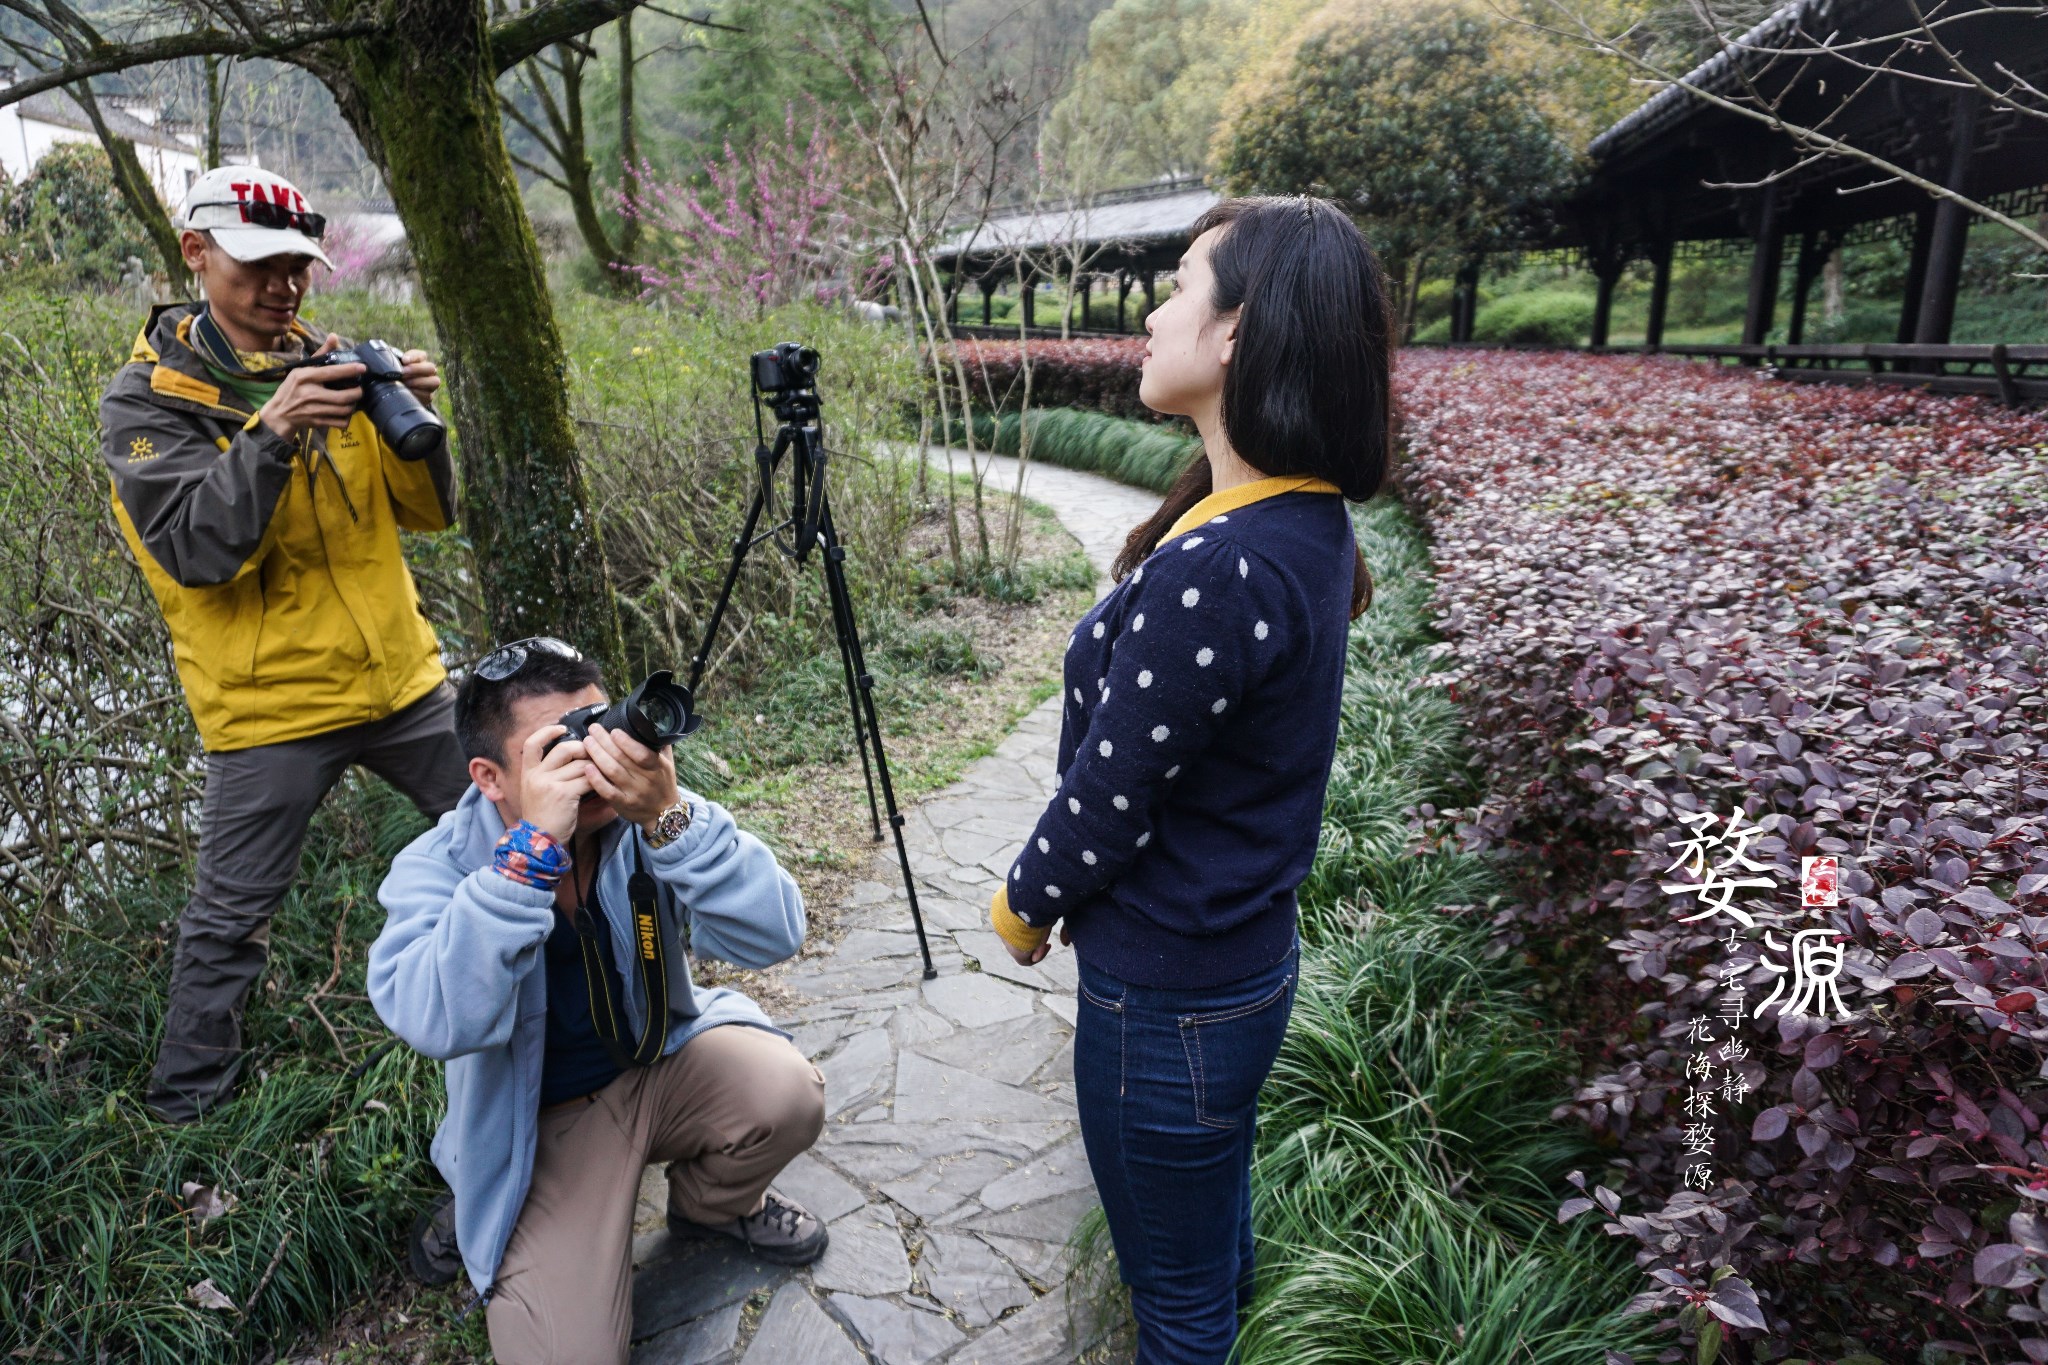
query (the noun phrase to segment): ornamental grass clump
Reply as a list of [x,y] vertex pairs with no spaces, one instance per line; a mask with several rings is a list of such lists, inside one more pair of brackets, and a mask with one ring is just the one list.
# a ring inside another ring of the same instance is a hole
[[[1569,1107],[1613,1153],[1562,1217],[1602,1210],[1651,1280],[1638,1302],[1682,1331],[1660,1360],[1709,1359],[1725,1333],[1749,1340],[1753,1360],[1869,1352],[1882,1359],[2048,1360],[2048,981],[2040,951],[2048,930],[2048,776],[2043,767],[2043,635],[2048,627],[2048,420],[1974,399],[1770,382],[1758,376],[1663,359],[1421,353],[1403,357],[1404,493],[1430,526],[1441,576],[1436,615],[1450,647],[1439,676],[1461,702],[1489,790],[1459,824],[1468,847],[1509,852],[1529,873],[1521,894],[1495,917],[1495,943],[1540,968],[1551,1011],[1575,1023],[1586,1073]],[[1734,899],[1754,928],[1671,885],[1691,818],[1734,812],[1764,832],[1746,848],[1767,881]],[[1823,999],[1792,1017],[1767,1000],[1787,972],[1786,935],[1817,926],[1842,948],[1839,1012]],[[1708,1113],[1691,1112],[1691,1023],[1716,1018],[1739,980],[1748,999]],[[1807,911],[1798,893],[1803,855],[1840,859],[1840,905]],[[1711,1152],[1685,1151],[1703,1122]]]

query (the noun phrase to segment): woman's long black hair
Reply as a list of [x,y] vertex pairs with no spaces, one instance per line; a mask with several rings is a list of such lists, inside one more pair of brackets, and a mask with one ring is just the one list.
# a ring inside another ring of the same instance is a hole
[[[1209,255],[1214,280],[1210,304],[1219,314],[1239,309],[1235,348],[1222,385],[1222,423],[1231,445],[1245,462],[1266,476],[1307,475],[1329,480],[1351,501],[1365,501],[1381,489],[1392,449],[1391,330],[1385,277],[1377,257],[1356,225],[1332,202],[1315,197],[1230,198],[1211,207],[1191,226],[1191,240],[1214,228],[1223,228]],[[1211,492],[1211,468],[1198,452],[1153,517],[1133,530],[1112,567],[1119,582],[1140,564],[1181,515]],[[1363,612],[1372,598],[1371,580],[1361,553],[1354,568],[1353,617]]]

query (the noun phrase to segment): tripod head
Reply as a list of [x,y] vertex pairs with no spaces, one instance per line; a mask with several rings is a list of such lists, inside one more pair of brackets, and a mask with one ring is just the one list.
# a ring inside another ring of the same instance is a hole
[[[772,481],[784,454],[792,452],[790,514],[788,521],[770,529],[778,548],[801,564],[817,542],[821,519],[825,514],[825,452],[822,439],[821,404],[815,381],[821,358],[815,349],[786,341],[751,356],[750,365],[757,429],[756,459],[766,503],[773,506]],[[775,415],[779,424],[772,447],[767,439],[760,413],[764,402]],[[777,533],[786,528],[793,534],[786,544]]]

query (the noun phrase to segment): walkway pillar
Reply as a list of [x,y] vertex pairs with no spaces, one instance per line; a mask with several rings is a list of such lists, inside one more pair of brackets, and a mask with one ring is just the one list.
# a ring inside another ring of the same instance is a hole
[[1651,249],[1653,276],[1645,338],[1646,349],[1654,352],[1662,346],[1668,308],[1674,245],[1668,238],[1653,242]]
[[1902,344],[1912,342],[1916,337],[1935,225],[1935,206],[1930,202],[1916,210],[1913,236],[1895,340]]
[[1455,277],[1452,304],[1450,340],[1455,343],[1468,343],[1472,341],[1477,307],[1476,297],[1482,264],[1476,257],[1461,264]]
[[982,296],[982,325],[986,327],[992,326],[992,297],[994,290],[992,280],[985,276],[978,281]]
[[1027,329],[1035,326],[1035,287],[1033,282],[1027,279],[1021,287],[1024,324]]
[[1782,209],[1783,194],[1780,182],[1773,181],[1764,187],[1757,209],[1756,245],[1752,260],[1742,340],[1744,345],[1763,345],[1773,322],[1783,244]]
[[1128,331],[1127,316],[1127,304],[1134,282],[1130,272],[1126,270],[1119,270],[1118,275],[1119,286],[1116,331],[1123,333]]
[[[1935,206],[1921,299],[1914,339],[1921,344],[1940,345],[1950,342],[1970,215],[1956,200],[1943,199]],[[1966,194],[1981,102],[1974,88],[1958,92],[1955,98],[1949,163],[1943,187],[1959,194]]]
[[1803,233],[1795,269],[1794,292],[1791,301],[1787,332],[1787,342],[1790,346],[1803,344],[1808,303],[1812,285],[1832,247],[1832,239],[1818,228]]
[[1593,348],[1605,347],[1609,341],[1614,291],[1625,264],[1626,253],[1619,248],[1603,254],[1594,261],[1594,268],[1597,282],[1595,311],[1588,345]]

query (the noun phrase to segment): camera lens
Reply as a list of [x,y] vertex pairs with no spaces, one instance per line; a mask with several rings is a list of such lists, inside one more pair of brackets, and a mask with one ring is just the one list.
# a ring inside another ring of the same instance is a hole
[[385,381],[367,385],[361,406],[385,440],[402,459],[416,461],[433,454],[440,448],[445,436],[445,426],[437,416],[400,383]]
[[615,705],[602,723],[609,727],[624,728],[642,743],[654,748],[665,747],[695,730],[699,722],[693,711],[693,701],[687,689],[675,683],[671,672],[664,670],[653,673],[623,701]]

